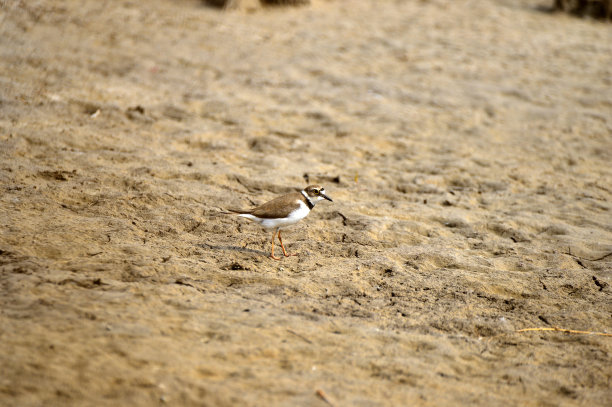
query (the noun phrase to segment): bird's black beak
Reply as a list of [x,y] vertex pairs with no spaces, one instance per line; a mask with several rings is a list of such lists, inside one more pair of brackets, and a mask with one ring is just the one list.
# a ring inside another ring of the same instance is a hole
[[323,193],[320,193],[320,196],[327,200],[329,200],[330,202],[334,202],[333,201],[330,197]]

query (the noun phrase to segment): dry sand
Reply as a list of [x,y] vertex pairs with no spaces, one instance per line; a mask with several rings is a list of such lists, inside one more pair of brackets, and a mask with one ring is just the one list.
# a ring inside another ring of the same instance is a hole
[[[546,0],[315,1],[305,7],[217,10],[196,1],[2,0],[0,19],[0,406],[271,406],[349,406],[452,405],[603,406],[612,403],[612,338],[605,335],[517,330],[538,327],[612,333],[612,24],[543,12]],[[267,258],[270,235],[244,219],[218,215],[225,207],[249,207],[306,185],[306,180],[323,184],[335,203],[321,202],[307,219],[282,235],[289,249],[301,255],[277,262]]]

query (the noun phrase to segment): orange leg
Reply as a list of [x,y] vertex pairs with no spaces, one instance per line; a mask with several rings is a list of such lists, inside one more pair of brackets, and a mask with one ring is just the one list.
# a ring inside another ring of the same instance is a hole
[[284,247],[281,236],[281,232],[279,228],[278,235],[279,240],[284,256],[285,254],[285,257],[293,256],[297,256],[297,254],[287,254],[287,253]]
[[[269,257],[275,260],[280,260],[280,257],[276,257],[274,254],[274,242],[276,235],[276,231],[274,231],[272,239],[271,254]],[[281,243],[281,248],[282,246],[282,241]],[[284,252],[284,247],[283,250]]]

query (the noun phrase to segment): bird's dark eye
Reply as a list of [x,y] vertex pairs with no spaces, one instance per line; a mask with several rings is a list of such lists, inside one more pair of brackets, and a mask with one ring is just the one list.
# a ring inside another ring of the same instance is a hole
[[316,194],[319,194],[321,192],[317,189],[315,189],[312,191]]

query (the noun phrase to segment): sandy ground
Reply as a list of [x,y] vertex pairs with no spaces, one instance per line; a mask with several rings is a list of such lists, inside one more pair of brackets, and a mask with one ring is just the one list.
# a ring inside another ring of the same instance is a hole
[[[544,12],[545,0],[315,1],[307,7],[218,10],[196,1],[10,1],[2,0],[0,22],[0,406],[272,406],[351,406],[450,405],[603,406],[612,403],[612,337],[595,334],[516,330],[553,327],[600,333],[612,333],[612,24]],[[322,183],[335,202],[321,202],[306,220],[283,233],[287,248],[300,254],[277,262],[268,258],[270,235],[246,220],[219,214],[225,207],[250,207],[308,183]]]

